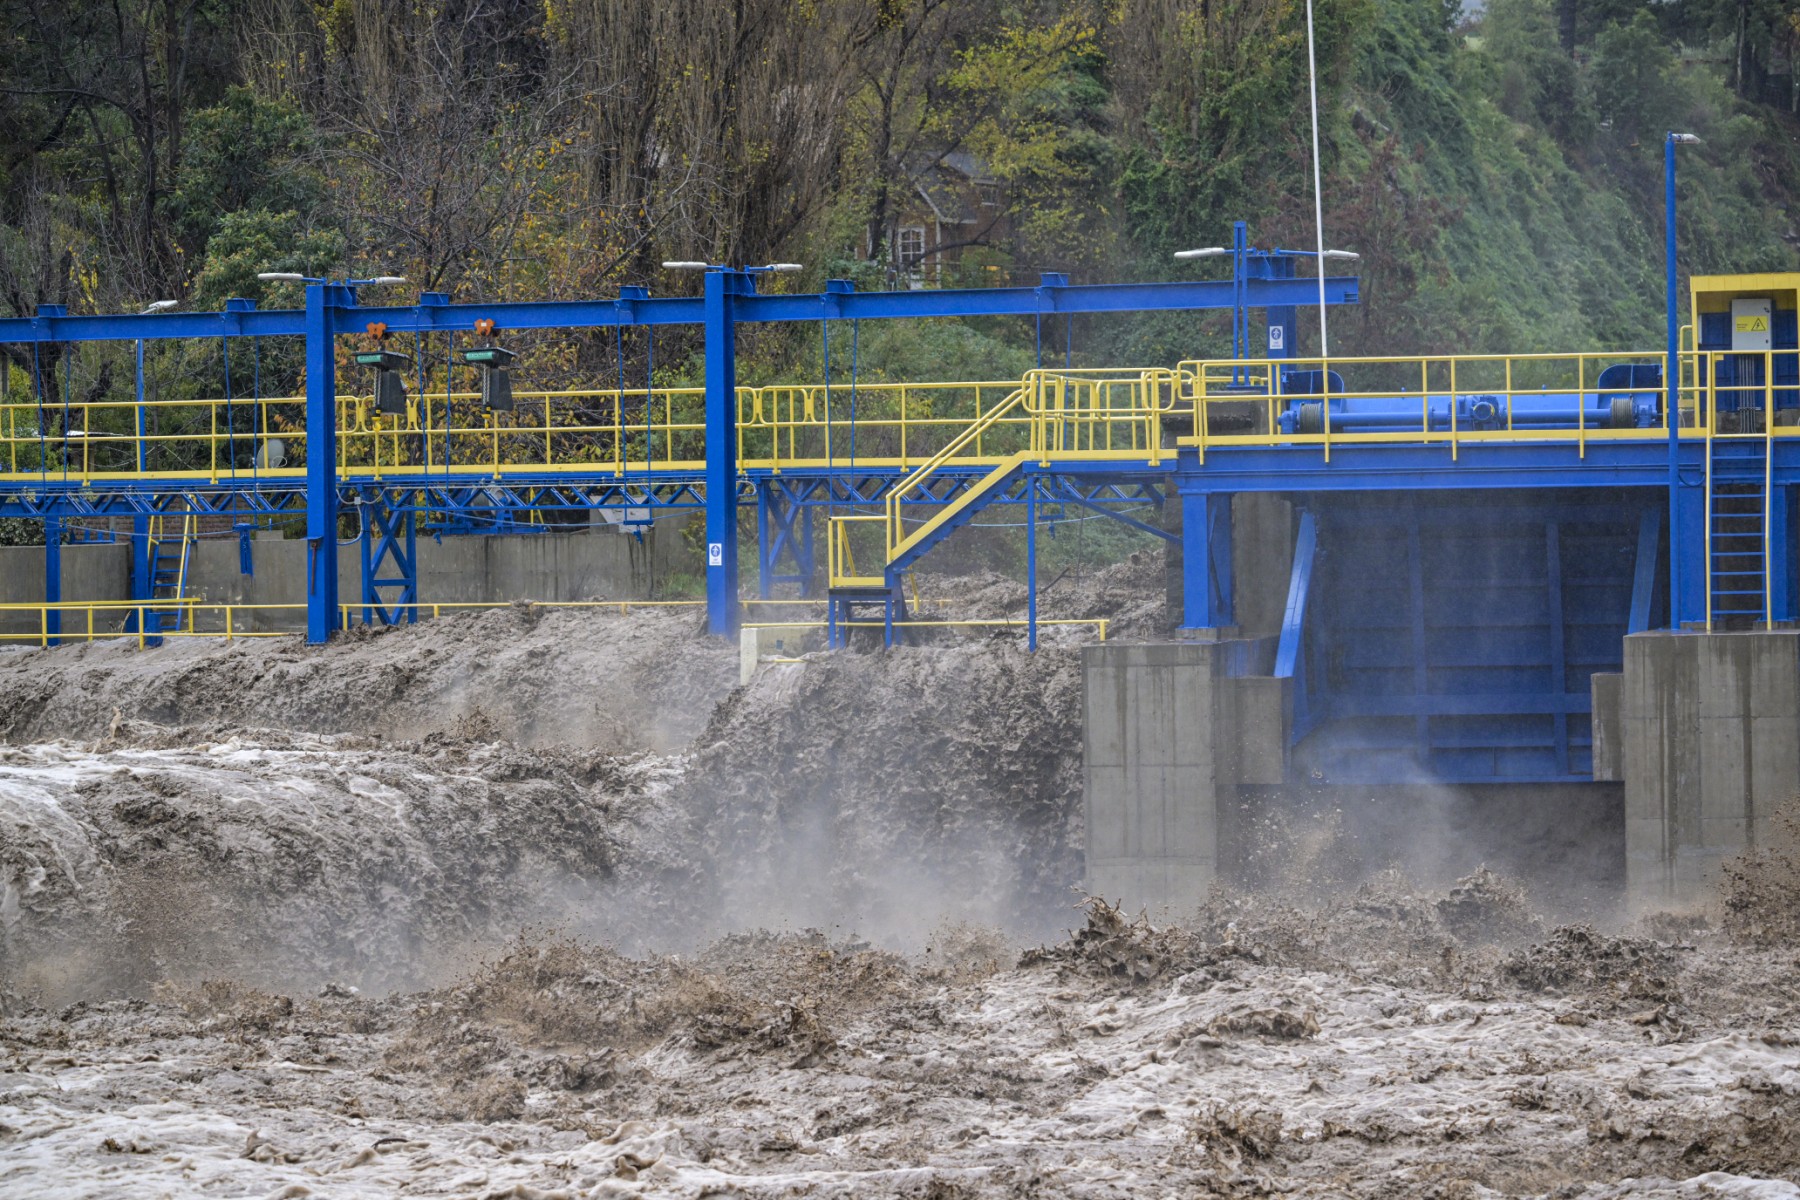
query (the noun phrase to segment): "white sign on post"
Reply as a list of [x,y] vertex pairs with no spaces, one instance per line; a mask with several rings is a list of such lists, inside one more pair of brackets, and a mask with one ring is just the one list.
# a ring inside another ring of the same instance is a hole
[[1272,351],[1284,350],[1285,334],[1285,326],[1273,324],[1268,327],[1268,348]]
[[721,543],[709,543],[707,551],[708,567],[719,567],[723,565],[723,548]]

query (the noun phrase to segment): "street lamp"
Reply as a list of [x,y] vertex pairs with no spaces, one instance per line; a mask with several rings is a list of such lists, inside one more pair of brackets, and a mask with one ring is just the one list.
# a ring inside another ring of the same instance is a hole
[[[1664,414],[1668,432],[1669,460],[1669,531],[1670,623],[1675,632],[1681,629],[1682,574],[1679,538],[1679,441],[1680,411],[1679,316],[1677,292],[1676,145],[1697,144],[1702,140],[1693,134],[1669,131],[1665,140],[1665,209],[1666,337]],[[1699,420],[1698,356],[1696,362],[1696,425]]]
[[[320,277],[312,277],[296,272],[259,272],[255,278],[265,282],[292,282],[310,284],[327,283],[327,279]],[[348,279],[343,282],[349,287],[403,284],[407,281],[407,277],[394,275],[355,279]]]
[[1311,122],[1311,132],[1316,248],[1318,255],[1318,302],[1320,322],[1320,347],[1321,369],[1327,369],[1329,356],[1324,262],[1327,252],[1324,245],[1320,145],[1313,1],[1306,0],[1307,49]]
[[[144,441],[146,431],[145,424],[145,380],[144,339],[136,340],[136,387],[137,468],[140,473],[147,471],[147,448]],[[140,315],[148,315],[173,309],[178,305],[178,301],[165,299],[152,302],[143,309]]]
[[[702,261],[680,260],[666,260],[661,264],[664,269],[694,271],[724,271],[734,269],[724,265],[713,264]],[[777,262],[756,266],[750,266],[738,269],[745,273],[791,273],[803,270],[803,263]]]

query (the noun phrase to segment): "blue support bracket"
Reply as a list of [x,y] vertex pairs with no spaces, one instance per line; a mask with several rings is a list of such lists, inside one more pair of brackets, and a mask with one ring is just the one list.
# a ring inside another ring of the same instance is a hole
[[240,574],[246,577],[254,577],[254,561],[252,537],[256,526],[250,523],[239,523],[232,526],[237,535],[240,561]]
[[[797,585],[801,599],[811,597],[815,575],[814,528],[811,506],[796,498],[795,493],[810,494],[820,489],[820,481],[807,481],[796,486],[766,477],[756,485],[759,558],[759,598],[772,599],[775,587],[784,584]],[[784,557],[793,563],[792,571],[785,573],[780,570]]]
[[1295,678],[1301,659],[1305,629],[1306,609],[1310,592],[1317,541],[1316,517],[1309,509],[1300,514],[1293,562],[1282,628],[1279,637],[1273,674],[1278,678]]
[[1662,526],[1662,509],[1656,506],[1648,506],[1641,515],[1635,555],[1632,596],[1627,633],[1641,633],[1650,629],[1650,615],[1655,592],[1656,570]]
[[359,541],[361,550],[362,619],[365,626],[379,621],[383,626],[417,622],[418,584],[416,533],[416,510],[409,506],[391,508],[384,488],[365,489],[359,498],[362,521]]

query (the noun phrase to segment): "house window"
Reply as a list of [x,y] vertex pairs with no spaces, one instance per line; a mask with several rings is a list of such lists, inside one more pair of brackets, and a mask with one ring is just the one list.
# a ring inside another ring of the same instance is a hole
[[899,272],[916,278],[921,272],[925,248],[925,229],[920,226],[900,227],[897,234],[896,266]]
[[999,189],[996,183],[983,182],[978,185],[978,193],[980,202],[983,207],[994,208],[1000,206],[1000,200]]

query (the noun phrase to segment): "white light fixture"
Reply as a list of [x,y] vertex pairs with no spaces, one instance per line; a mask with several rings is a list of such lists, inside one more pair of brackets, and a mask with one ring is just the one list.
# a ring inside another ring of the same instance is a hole
[[772,272],[788,273],[801,271],[803,268],[802,264],[781,262],[768,264],[762,269]]
[[1322,251],[1322,257],[1326,259],[1349,260],[1356,260],[1360,258],[1360,253],[1343,250],[1334,249]]
[[665,261],[661,264],[663,268],[673,270],[707,270],[710,264],[699,261],[681,261]]
[[1178,260],[1189,260],[1226,255],[1231,252],[1226,248],[1222,247],[1206,247],[1208,248],[1193,249],[1175,252],[1173,257]]
[[262,272],[257,275],[257,279],[268,282],[305,282],[306,277],[302,274],[294,272]]
[[174,300],[161,300],[150,303],[139,315],[145,315],[168,310],[177,306],[178,302]]
[[1675,133],[1671,132],[1668,136],[1669,140],[1678,144],[1699,144],[1702,140],[1696,135],[1689,133]]
[[403,284],[407,282],[407,276],[380,276],[353,282],[364,286],[381,285],[392,285]]

